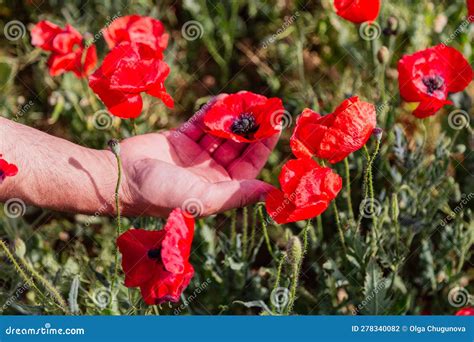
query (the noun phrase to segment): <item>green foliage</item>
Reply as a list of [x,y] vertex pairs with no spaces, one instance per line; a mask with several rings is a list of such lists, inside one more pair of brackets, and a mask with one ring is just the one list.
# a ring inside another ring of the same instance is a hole
[[[359,205],[364,197],[363,181],[368,160],[362,150],[348,157],[355,219],[362,218],[360,227],[350,218],[345,187],[336,200],[347,251],[343,251],[332,207],[311,222],[305,241],[305,222],[279,226],[271,222],[259,205],[198,220],[191,259],[196,272],[180,303],[148,307],[143,303],[138,289],[125,289],[122,274],[114,294],[109,291],[115,266],[114,259],[116,226],[113,218],[65,214],[29,207],[21,218],[11,218],[0,210],[0,238],[7,242],[28,277],[37,272],[45,281],[35,281],[37,289],[28,284],[2,251],[0,273],[0,307],[3,314],[64,314],[49,286],[53,287],[63,299],[70,314],[165,314],[169,315],[234,314],[284,314],[291,310],[295,314],[451,314],[458,309],[449,302],[449,291],[456,286],[464,287],[474,295],[472,202],[473,178],[472,129],[455,130],[447,124],[450,107],[433,117],[420,121],[410,115],[410,107],[399,100],[396,67],[400,56],[447,40],[473,62],[472,27],[458,32],[466,14],[465,0],[384,2],[378,25],[383,29],[389,16],[397,17],[400,27],[396,36],[381,35],[373,41],[362,40],[358,27],[337,17],[329,0],[311,2],[223,1],[136,1],[124,4],[114,1],[68,1],[66,5],[54,0],[31,6],[24,1],[0,3],[0,28],[12,20],[21,20],[26,26],[45,18],[61,25],[70,23],[82,32],[88,31],[95,35],[115,16],[137,13],[156,17],[163,21],[171,37],[166,59],[172,70],[166,85],[178,105],[173,113],[152,97],[146,97],[143,115],[135,121],[138,134],[173,128],[186,119],[213,94],[246,90],[282,98],[293,119],[307,106],[323,113],[331,112],[348,94],[357,94],[378,106],[378,125],[384,130],[379,153],[373,161],[372,171],[377,218],[360,216]],[[82,81],[69,74],[51,79],[47,72],[45,55],[32,47],[27,32],[23,38],[13,41],[0,37],[0,105],[4,116],[89,147],[102,149],[110,138],[123,138],[132,135],[132,123],[116,119],[105,129],[97,129],[95,113],[103,107]],[[290,156],[289,147],[292,125],[283,131],[281,140],[261,174],[261,179],[276,185],[280,167]],[[287,254],[287,244],[296,238],[303,242],[302,261],[298,263],[297,289],[293,299],[291,291],[295,268]],[[163,221],[151,218],[124,218],[123,227],[162,228]],[[473,85],[465,91],[452,97],[455,107],[472,113]],[[183,38],[183,26],[192,19],[203,26],[202,37],[192,40]],[[377,50],[384,45],[391,51],[388,61],[384,66],[376,60]],[[107,50],[100,34],[97,42],[99,54],[102,58]],[[343,162],[332,166],[341,175],[345,174]],[[375,151],[375,138],[367,144],[369,155]],[[448,20],[446,26],[437,31],[443,16]]]

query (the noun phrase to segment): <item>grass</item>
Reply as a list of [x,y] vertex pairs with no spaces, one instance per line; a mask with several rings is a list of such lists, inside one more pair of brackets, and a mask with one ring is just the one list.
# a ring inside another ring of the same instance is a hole
[[[75,314],[232,314],[407,314],[452,314],[458,309],[456,286],[474,294],[472,248],[474,227],[472,223],[473,171],[472,132],[471,128],[453,129],[447,114],[455,108],[448,107],[429,119],[417,120],[410,113],[413,108],[400,101],[395,66],[401,55],[443,42],[458,48],[472,64],[474,57],[472,49],[473,27],[462,26],[466,14],[465,1],[413,1],[385,2],[375,28],[385,29],[390,15],[398,20],[398,34],[390,36],[383,34],[373,40],[363,40],[358,27],[336,16],[329,0],[306,2],[231,1],[227,5],[217,1],[70,1],[62,7],[53,0],[28,5],[19,1],[0,5],[0,27],[16,19],[26,26],[45,18],[61,25],[69,23],[82,32],[88,31],[95,35],[115,16],[137,13],[161,19],[171,37],[166,59],[172,70],[166,85],[178,105],[175,111],[168,110],[156,99],[146,97],[144,111],[135,123],[138,134],[171,128],[186,120],[211,95],[244,89],[282,99],[294,122],[298,114],[306,107],[328,114],[349,94],[356,94],[378,106],[378,126],[384,130],[378,154],[375,138],[370,140],[366,150],[357,151],[348,160],[348,175],[343,163],[336,164],[335,171],[348,179],[334,206],[308,224],[305,236],[305,222],[281,226],[273,224],[258,205],[198,220],[191,259],[196,271],[181,303],[149,307],[142,303],[138,289],[126,289],[119,274],[118,294],[108,292],[114,271],[114,218],[65,214],[30,207],[19,218],[9,218],[0,210],[0,236],[25,264],[23,277],[2,253],[0,272],[0,307],[3,314],[63,314],[57,295],[67,302],[67,312]],[[133,135],[131,122],[116,120],[107,129],[97,129],[97,108],[104,108],[73,75],[52,78],[47,74],[45,56],[31,46],[27,31],[22,38],[12,41],[2,36],[0,55],[0,105],[4,116],[89,147],[105,149],[107,140]],[[289,141],[293,126],[289,124],[261,175],[261,179],[276,185],[280,167],[290,158]],[[372,164],[373,191],[377,216],[364,217],[364,185],[367,163]],[[474,90],[472,83],[467,90],[452,97],[455,107],[471,113]],[[147,217],[123,220],[123,227],[160,228],[163,221]],[[193,19],[202,26],[202,34],[195,39],[187,37],[182,27]],[[377,51],[385,45],[391,53],[386,64],[377,61]],[[295,238],[303,242],[302,261],[293,259]],[[25,279],[32,275],[31,269],[43,278],[32,287]],[[97,42],[100,58],[107,52],[100,33]],[[339,233],[334,213],[337,207],[341,228]],[[355,218],[351,218],[348,206],[351,201]],[[347,185],[351,188],[351,198],[348,202]],[[448,23],[441,29],[443,16]]]

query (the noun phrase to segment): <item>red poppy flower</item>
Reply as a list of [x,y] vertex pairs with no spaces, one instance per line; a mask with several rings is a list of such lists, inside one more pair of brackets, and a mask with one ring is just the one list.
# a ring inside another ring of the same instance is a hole
[[342,187],[342,178],[327,167],[322,167],[316,162],[309,158],[302,158],[288,161],[283,167],[279,177],[279,181],[281,186],[281,190],[276,189],[270,192],[266,199],[266,207],[267,211],[274,221],[280,224],[308,219],[319,215],[326,210],[330,203],[337,195]]
[[78,77],[85,77],[93,70],[97,63],[97,54],[95,44],[85,48],[82,35],[74,29],[71,25],[67,24],[64,29],[48,21],[41,21],[33,27],[31,31],[32,41],[32,45],[40,48],[46,51],[52,52],[48,61],[48,67],[51,76],[56,76],[68,71],[72,71]]
[[341,17],[354,23],[373,22],[378,16],[380,10],[381,4],[381,0],[335,0],[334,3],[337,15]]
[[169,73],[170,69],[166,63],[160,59],[156,58],[155,51],[147,45],[138,43],[130,43],[126,42],[118,45],[106,56],[101,67],[94,72],[89,78],[89,85],[105,104],[111,113],[116,116],[124,118],[134,118],[139,116],[143,106],[141,94],[143,92],[161,99],[166,106],[171,108],[175,105],[172,98],[166,91],[164,82]]
[[456,312],[455,316],[474,316],[474,308],[472,307],[465,307],[467,308],[463,308]]
[[468,15],[468,19],[470,22],[474,22],[474,0],[467,0]]
[[447,98],[449,93],[459,92],[466,88],[473,78],[472,68],[460,52],[453,48],[441,44],[434,47],[419,51],[411,55],[404,55],[398,64],[400,96],[407,102],[418,102],[419,104],[413,113],[417,118],[424,118],[433,115],[446,104],[452,104]]
[[135,15],[130,15],[115,19],[110,25],[103,30],[104,37],[110,49],[123,42],[134,42],[146,44],[155,50],[160,54],[167,48],[169,36],[165,31],[164,26],[161,21],[150,17]]
[[315,156],[319,158],[326,159],[331,163],[335,163],[341,161],[351,153],[360,149],[365,145],[372,133],[376,125],[376,111],[374,105],[361,101],[355,96],[345,100],[341,105],[339,105],[333,113],[322,116],[309,109],[305,109],[298,118],[295,129],[291,138],[290,143],[293,153],[298,157],[308,157]]
[[282,118],[285,112],[282,102],[279,98],[270,98],[247,91],[242,91],[235,94],[225,95],[221,97],[211,105],[204,118],[204,123],[209,133],[219,137],[231,139],[237,142],[252,142],[269,137],[280,132]]
[[0,184],[4,181],[6,177],[10,177],[14,176],[18,173],[18,169],[16,165],[8,163],[8,162],[3,159],[2,160],[2,156],[0,153]]
[[141,229],[131,229],[122,234],[117,241],[118,247],[122,255],[122,267],[125,274],[125,287],[140,287],[143,299],[148,305],[159,304],[166,301],[178,302],[182,292],[188,285],[194,273],[194,269],[188,261],[194,232],[194,219],[189,215],[183,215],[182,209],[177,208],[171,212],[164,228],[159,231],[149,231]]

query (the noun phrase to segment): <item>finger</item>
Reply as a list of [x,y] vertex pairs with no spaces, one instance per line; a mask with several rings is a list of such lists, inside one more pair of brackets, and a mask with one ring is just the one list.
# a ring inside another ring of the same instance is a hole
[[242,152],[248,147],[249,144],[236,142],[232,140],[227,140],[216,149],[212,155],[213,159],[221,165],[225,167],[232,163],[236,159],[241,156]]
[[197,141],[203,137],[205,133],[205,127],[203,123],[203,119],[208,110],[217,100],[226,95],[227,94],[220,94],[214,97],[213,97],[205,104],[186,122],[181,125],[176,131],[184,134],[191,138],[192,140]]
[[248,179],[255,178],[266,163],[269,156],[278,139],[279,136],[275,136],[249,145],[242,153],[243,154],[227,167],[227,171],[233,179]]
[[199,144],[202,148],[202,149],[206,151],[211,155],[216,151],[218,147],[222,145],[226,140],[221,138],[216,137],[209,134],[205,134],[199,142]]
[[264,200],[267,194],[275,188],[271,185],[262,181],[256,180],[242,180],[238,181],[229,181],[212,184],[209,188],[204,197],[205,209],[203,216],[236,208],[244,207],[251,204]]

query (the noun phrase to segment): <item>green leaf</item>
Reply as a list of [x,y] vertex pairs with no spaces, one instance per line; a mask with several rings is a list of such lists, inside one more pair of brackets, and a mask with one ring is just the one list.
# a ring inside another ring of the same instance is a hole
[[364,287],[364,299],[360,305],[364,314],[375,315],[380,315],[386,313],[391,301],[387,300],[387,290],[389,283],[388,279],[384,278],[381,270],[374,260],[370,260],[367,266]]
[[77,302],[78,294],[78,290],[80,283],[80,279],[78,275],[76,275],[73,279],[70,289],[68,299],[70,311],[73,314],[79,314],[80,310]]

